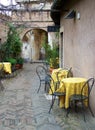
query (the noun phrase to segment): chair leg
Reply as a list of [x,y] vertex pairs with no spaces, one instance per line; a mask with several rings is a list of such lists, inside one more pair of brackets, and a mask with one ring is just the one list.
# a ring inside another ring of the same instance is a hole
[[4,89],[4,87],[1,81],[1,78],[0,81],[0,90],[3,91]]
[[45,82],[45,88],[44,89],[45,93],[49,93],[49,87],[47,82]]
[[54,99],[52,96],[52,103],[50,107],[49,112],[50,114],[50,112],[53,107],[55,100],[56,96],[54,96]]
[[65,110],[67,110],[66,116],[67,118],[70,112],[71,106],[71,101],[69,101],[69,107]]
[[45,86],[44,91],[47,92],[46,86],[47,88],[47,82],[45,82]]
[[75,112],[77,113],[78,112],[77,109],[77,101],[74,102],[75,106]]
[[91,107],[90,106],[89,104],[88,107],[93,117],[95,117],[93,112],[92,111]]
[[82,101],[82,106],[83,112],[84,120],[86,123],[85,114],[85,105]]
[[68,118],[68,116],[70,112],[70,108],[67,108],[66,118],[67,116]]
[[[82,102],[82,106],[84,110],[83,111],[84,116],[84,120],[86,123],[85,114],[85,109],[84,108],[85,106]],[[91,108],[89,104],[88,103],[88,107],[93,117],[94,117],[94,113],[93,113]]]
[[38,93],[41,87],[41,81],[38,89],[37,92]]

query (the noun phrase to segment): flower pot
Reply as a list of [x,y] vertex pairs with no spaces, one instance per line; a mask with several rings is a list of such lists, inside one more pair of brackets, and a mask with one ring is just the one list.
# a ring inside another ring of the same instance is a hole
[[16,69],[22,69],[23,68],[23,64],[16,64],[15,68],[16,66]]

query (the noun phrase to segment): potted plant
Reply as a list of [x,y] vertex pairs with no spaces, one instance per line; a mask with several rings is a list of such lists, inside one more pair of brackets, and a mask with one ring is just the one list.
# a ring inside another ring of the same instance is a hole
[[7,36],[7,40],[5,42],[2,47],[3,51],[2,53],[4,54],[3,57],[5,59],[7,58],[5,57],[10,58],[16,59],[21,56],[21,53],[22,43],[20,39],[19,33],[16,28],[17,27],[15,27],[11,24],[8,25],[9,28]]
[[13,65],[17,63],[17,60],[14,58],[6,58],[6,61],[9,62]]
[[16,67],[18,69],[22,69],[23,67],[24,59],[22,57],[18,57],[20,58],[17,58],[17,62]]
[[51,46],[48,44],[44,43],[43,46],[45,49],[45,57],[47,62],[48,60],[50,67],[50,71],[53,71],[51,70],[59,67],[59,52],[58,48],[56,44],[53,44],[53,45],[52,49]]
[[7,39],[3,45],[1,49],[3,50],[2,53],[4,54],[3,57],[4,61],[8,61],[11,62],[12,66],[14,63],[15,65],[17,61],[17,59],[19,63],[21,64],[22,60],[21,62],[22,59],[21,58],[18,60],[18,56],[19,58],[21,56],[21,52],[22,42],[21,42],[18,30],[16,29],[17,28],[12,25],[13,24],[8,24],[9,30],[8,29]]

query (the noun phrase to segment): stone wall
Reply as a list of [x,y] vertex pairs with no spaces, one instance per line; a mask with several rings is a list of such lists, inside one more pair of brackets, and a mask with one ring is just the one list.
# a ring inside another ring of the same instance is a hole
[[6,23],[7,23],[7,20],[12,19],[10,17],[2,14],[0,14],[0,41],[1,43],[5,42],[7,37],[8,27]]

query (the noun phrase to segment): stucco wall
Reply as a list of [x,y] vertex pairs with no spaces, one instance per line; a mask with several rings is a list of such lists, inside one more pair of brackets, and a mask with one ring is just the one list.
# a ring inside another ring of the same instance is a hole
[[[79,10],[80,14],[80,20],[76,19],[64,19],[64,17],[62,14],[61,19],[61,28],[64,28],[63,33],[63,38],[64,44],[63,42],[64,52],[63,50],[64,56],[64,60],[63,58],[64,64],[65,66],[69,66],[72,67],[73,72],[74,76],[83,77],[89,78],[94,76],[95,78],[95,12],[95,0],[81,0],[73,6],[71,7],[78,12]],[[91,103],[94,111],[95,113],[95,100],[93,100],[95,97],[95,88],[94,86],[93,92],[91,96],[91,101],[93,101],[93,103]],[[70,6],[70,3],[69,4]]]

